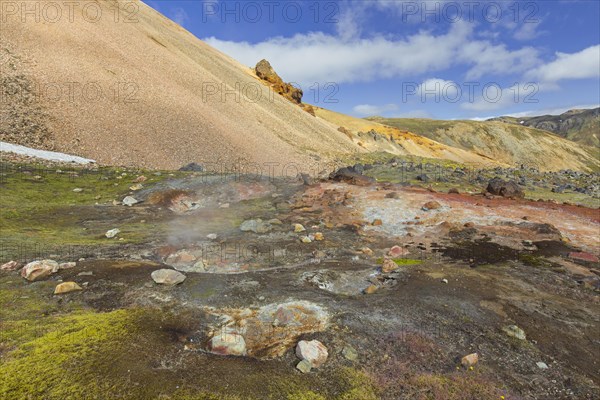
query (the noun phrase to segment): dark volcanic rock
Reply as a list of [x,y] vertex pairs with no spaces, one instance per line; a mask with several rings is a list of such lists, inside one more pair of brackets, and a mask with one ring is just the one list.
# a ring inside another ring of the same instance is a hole
[[200,165],[196,163],[192,162],[180,168],[179,171],[194,172],[203,172],[204,170],[204,168]]
[[362,186],[366,186],[371,184],[375,182],[373,178],[363,175],[359,172],[353,167],[344,167],[330,174],[329,178],[334,181],[341,182],[345,182],[350,184]]
[[492,194],[510,198],[524,198],[525,195],[523,191],[516,182],[512,181],[505,181],[499,178],[494,178],[488,182],[487,191]]

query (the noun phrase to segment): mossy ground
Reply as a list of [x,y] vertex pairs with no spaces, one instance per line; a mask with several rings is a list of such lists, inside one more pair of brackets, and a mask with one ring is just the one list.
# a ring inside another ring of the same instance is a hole
[[133,399],[230,400],[279,399],[302,400],[306,399],[359,400],[378,399],[375,386],[363,372],[349,367],[333,367],[305,376],[294,370],[294,361],[262,361],[214,356],[199,352],[183,351],[183,344],[174,338],[174,332],[187,331],[197,325],[193,312],[138,308],[126,308],[108,312],[98,312],[82,302],[77,294],[61,297],[51,295],[56,282],[48,281],[28,283],[17,276],[3,274],[0,279],[0,399],[42,399],[55,400],[106,399]]
[[[148,171],[111,168],[100,168],[96,170],[77,168],[62,169],[59,167],[51,168],[27,165],[2,164],[0,170],[0,260],[20,259],[37,253],[41,256],[66,253],[65,247],[92,246],[101,246],[110,247],[113,242],[108,242],[104,236],[105,231],[115,227],[110,225],[111,218],[117,210],[107,210],[113,199],[120,200],[130,192],[129,188],[137,176],[143,175],[148,178],[144,186],[149,187],[165,179],[167,174],[156,175]],[[142,242],[148,238],[153,229],[144,223],[129,210],[129,216],[120,227],[123,240],[121,244]],[[88,221],[94,221],[90,229]],[[83,189],[74,193],[73,189]]]

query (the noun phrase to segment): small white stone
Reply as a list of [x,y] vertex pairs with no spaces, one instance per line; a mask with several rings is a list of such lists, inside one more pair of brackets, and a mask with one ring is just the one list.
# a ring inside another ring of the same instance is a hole
[[120,229],[116,228],[113,229],[109,230],[105,233],[105,236],[110,239],[115,237],[120,233]]

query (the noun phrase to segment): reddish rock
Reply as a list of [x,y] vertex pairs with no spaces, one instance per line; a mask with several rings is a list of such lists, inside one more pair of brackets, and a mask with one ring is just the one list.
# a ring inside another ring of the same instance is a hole
[[0,270],[7,271],[13,271],[17,270],[20,266],[20,265],[21,264],[16,261],[10,261],[0,266]]
[[435,201],[429,201],[423,205],[423,208],[429,210],[435,210],[441,208],[441,204],[439,202]]
[[375,219],[372,223],[373,226],[381,226],[383,223],[381,219]]
[[567,256],[572,259],[580,261],[597,263],[599,261],[598,257],[597,257],[592,254],[585,252],[572,252]]
[[397,246],[393,246],[388,252],[388,256],[395,258],[410,254],[409,253],[409,251],[402,247],[395,245]]

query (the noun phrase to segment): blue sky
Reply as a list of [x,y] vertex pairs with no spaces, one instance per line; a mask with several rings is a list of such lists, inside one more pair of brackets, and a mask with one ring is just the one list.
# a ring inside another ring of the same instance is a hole
[[525,115],[561,112],[574,107],[596,107],[600,102],[600,1],[555,0],[551,1],[391,1],[385,0],[345,1],[171,1],[145,0],[147,4],[178,23],[201,39],[247,65],[253,66],[262,58],[268,59],[284,80],[296,83],[305,92],[303,101],[355,116],[420,117],[446,119],[485,118],[500,115]]

